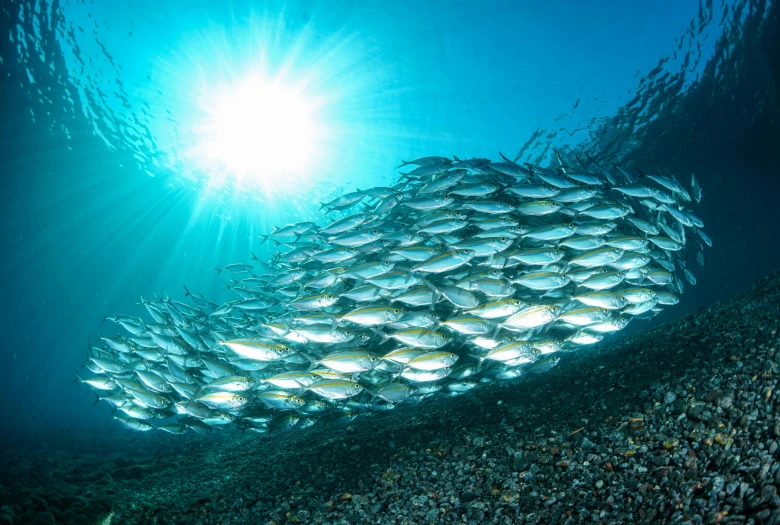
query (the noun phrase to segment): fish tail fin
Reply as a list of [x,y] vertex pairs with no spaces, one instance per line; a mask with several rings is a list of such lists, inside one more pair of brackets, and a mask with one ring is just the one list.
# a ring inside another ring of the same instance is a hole
[[433,297],[429,308],[430,311],[434,311],[435,307],[435,306],[439,301],[441,298],[441,292],[437,291],[433,293]]
[[382,342],[389,340],[389,336],[380,330],[374,327],[371,327],[370,330],[380,337],[382,340]]
[[83,377],[82,379],[78,371],[76,371],[76,376],[78,377],[71,382],[75,383],[78,382],[82,382],[83,384]]
[[425,286],[429,288],[434,294],[436,294],[440,293],[438,288],[425,278],[422,278],[421,280]]
[[191,399],[184,405],[188,407],[191,403],[195,402],[197,398],[199,398],[202,393],[206,387],[206,384],[200,383],[198,383],[199,387],[194,394],[193,394]]
[[504,156],[502,152],[499,151],[499,154],[504,161],[505,161],[509,164],[516,165],[515,162],[511,161],[505,156]]
[[307,370],[307,373],[310,372],[316,368],[319,364],[318,360],[312,356],[308,354],[303,352],[299,352],[300,355],[310,362],[310,364]]
[[187,284],[183,284],[183,286],[185,290],[185,297],[192,295],[190,291],[188,289],[186,285]]
[[316,358],[304,352],[298,352],[298,354],[305,358],[307,360],[312,363],[316,363],[317,362]]
[[478,362],[474,373],[475,375],[480,373],[486,361],[486,359],[482,356],[471,356],[476,358]]
[[401,365],[400,369],[397,373],[393,374],[387,384],[389,384],[398,381],[400,377],[401,377],[403,373],[408,367],[405,365]]
[[423,278],[422,281],[425,285],[427,287],[432,291],[433,295],[432,300],[430,306],[430,310],[433,310],[440,299],[442,294],[441,294],[440,290],[427,280]]

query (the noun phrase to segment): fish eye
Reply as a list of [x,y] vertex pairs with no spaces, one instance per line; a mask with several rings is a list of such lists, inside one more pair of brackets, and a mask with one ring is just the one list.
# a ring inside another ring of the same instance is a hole
[[396,308],[393,310],[395,314],[400,314],[401,312],[401,310],[397,308]]
[[503,242],[507,242],[509,240],[505,237],[501,237],[503,238],[500,238],[500,240],[503,244]]
[[575,225],[573,223],[569,223],[568,227],[569,226],[571,228],[575,228]]

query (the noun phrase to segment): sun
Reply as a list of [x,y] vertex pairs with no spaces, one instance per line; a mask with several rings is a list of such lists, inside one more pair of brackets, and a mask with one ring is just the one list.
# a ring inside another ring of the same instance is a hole
[[197,151],[218,169],[235,176],[241,181],[252,181],[266,185],[275,181],[290,183],[290,178],[299,178],[305,175],[305,170],[314,152],[318,138],[314,104],[307,100],[303,90],[294,86],[288,86],[277,80],[269,80],[255,74],[232,86],[223,86],[204,101],[206,107],[204,124],[200,128]]

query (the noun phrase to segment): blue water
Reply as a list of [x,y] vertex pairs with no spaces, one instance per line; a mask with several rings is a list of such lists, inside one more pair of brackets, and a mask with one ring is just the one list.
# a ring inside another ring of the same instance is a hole
[[[498,158],[498,152],[534,161],[549,155],[549,144],[563,147],[586,143],[588,151],[650,170],[659,167],[686,176],[693,170],[703,185],[706,199],[698,210],[716,244],[680,303],[655,323],[724,298],[777,268],[778,136],[776,6],[767,2],[586,2],[542,2],[232,2],[224,6],[211,2],[56,3],[15,1],[3,6],[1,183],[2,301],[0,305],[0,428],[5,435],[28,436],[68,429],[116,429],[106,406],[93,407],[84,387],[71,382],[84,360],[89,337],[96,337],[105,314],[141,314],[140,299],[165,292],[181,300],[184,285],[213,299],[227,298],[213,267],[248,260],[250,252],[265,253],[257,237],[276,225],[318,217],[319,202],[347,190],[392,183],[399,160],[428,155]],[[303,171],[263,170],[262,180],[233,177],[198,157],[198,127],[212,102],[204,93],[239,82],[251,71],[282,77],[321,103],[316,115],[324,132],[316,155]]]

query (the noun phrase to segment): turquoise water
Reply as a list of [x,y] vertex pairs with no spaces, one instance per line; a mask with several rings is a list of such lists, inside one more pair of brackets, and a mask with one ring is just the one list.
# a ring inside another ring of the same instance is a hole
[[[667,316],[675,316],[728,295],[776,268],[777,123],[775,5],[766,3],[642,2],[551,3],[414,3],[238,2],[219,7],[206,3],[76,3],[14,2],[3,8],[2,240],[3,247],[2,368],[3,429],[8,432],[60,428],[114,428],[106,406],[94,407],[83,386],[70,383],[105,315],[141,312],[138,300],[165,292],[181,300],[184,285],[215,300],[228,297],[212,267],[247,261],[251,252],[268,255],[257,237],[287,222],[320,219],[319,203],[347,190],[392,184],[401,160],[428,155],[498,158],[498,152],[536,162],[550,157],[551,147],[582,144],[616,162],[697,174],[707,195],[700,213],[716,243],[699,277],[699,282]],[[266,165],[260,155],[236,168],[229,159],[203,158],[214,111],[222,97],[254,76],[296,92],[309,104],[318,137],[305,155],[293,143],[285,161]]]

